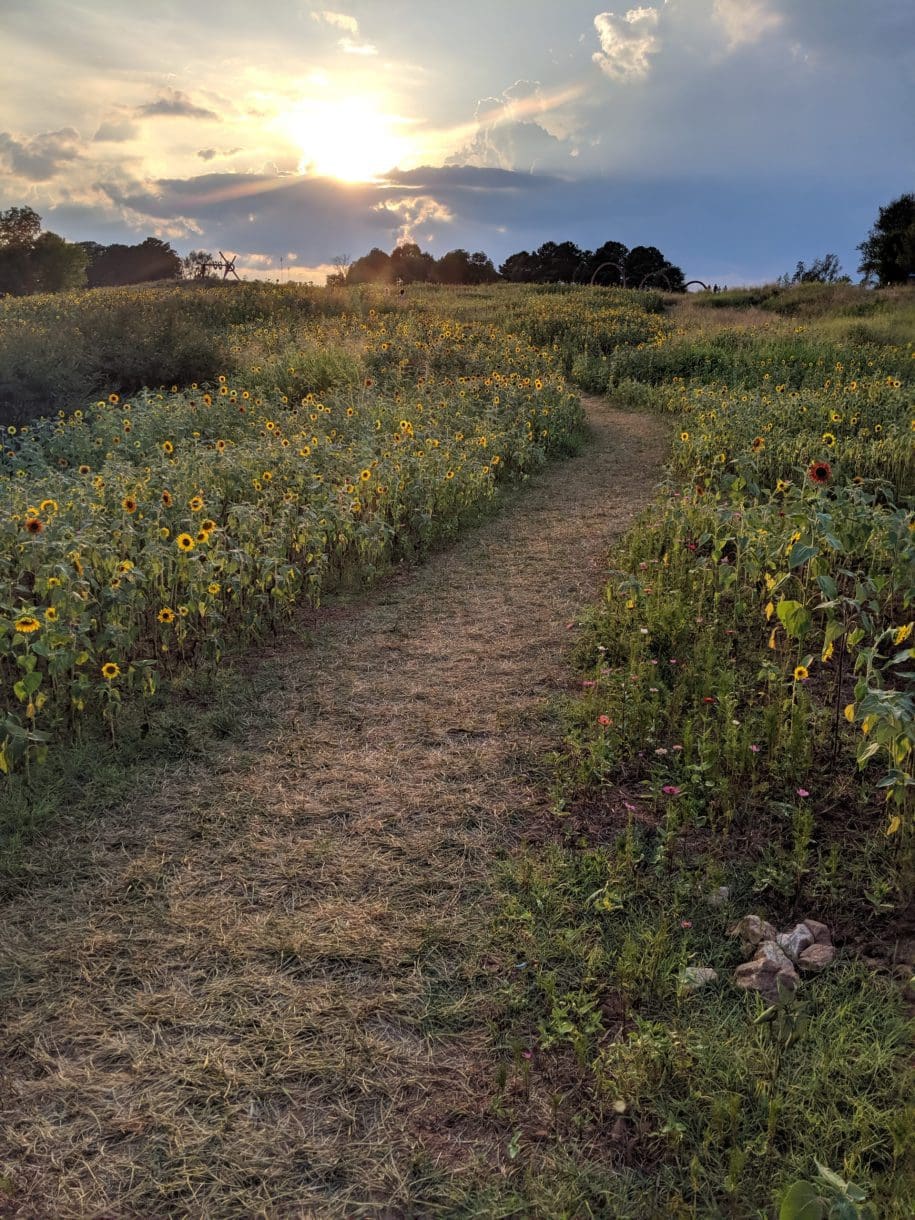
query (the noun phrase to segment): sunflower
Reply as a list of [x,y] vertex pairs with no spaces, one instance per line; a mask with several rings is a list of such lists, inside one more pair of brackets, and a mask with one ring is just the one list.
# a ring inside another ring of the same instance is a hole
[[44,617],[47,622],[56,622],[58,619],[58,612],[56,608],[52,606],[47,608],[44,612]]
[[797,665],[793,672],[793,678],[795,682],[808,680],[809,676],[809,671],[807,667],[803,665]]
[[38,619],[28,615],[24,615],[17,619],[14,624],[15,630],[23,634],[30,634],[40,629],[41,625]]
[[181,551],[185,552],[189,552],[193,550],[196,544],[194,539],[189,533],[180,533],[176,539],[176,544]]
[[221,453],[225,451],[226,447],[226,441],[222,439],[218,439],[215,443],[215,447],[217,451]]
[[157,616],[157,620],[161,623],[170,623],[174,621],[175,617],[174,611],[168,607],[162,607]]
[[208,586],[207,590],[210,595],[215,596],[219,594],[221,590],[221,585],[217,582],[211,582]]
[[197,532],[196,541],[201,544],[208,542],[210,535],[210,531],[201,529]]
[[764,450],[766,446],[765,438],[761,436],[756,436],[752,442],[751,448],[756,452]]
[[829,462],[822,460],[813,462],[808,469],[808,476],[812,482],[822,485],[828,484],[832,476],[832,471]]
[[208,518],[202,521],[200,525],[201,530],[206,531],[208,534],[216,529],[216,522]]
[[125,496],[121,502],[121,507],[126,513],[131,514],[137,510],[137,503],[136,499],[130,496]]
[[680,434],[680,440],[684,443],[688,443],[690,439],[690,433],[687,431],[682,431]]
[[173,443],[169,440],[165,440],[162,445],[162,447],[165,453],[171,455],[174,451],[174,447]]
[[829,432],[824,432],[821,439],[827,447],[834,447],[836,440],[835,436]]
[[78,468],[78,473],[81,475],[87,475],[92,472],[90,466],[85,464],[81,464]]
[[44,523],[37,517],[30,517],[25,520],[23,528],[29,533],[35,535],[41,534],[45,528]]
[[106,662],[101,667],[101,673],[103,678],[107,681],[112,681],[121,675],[121,671],[119,665],[113,662]]
[[204,503],[202,496],[196,495],[189,500],[188,505],[192,512],[198,512],[202,510]]
[[172,496],[169,490],[164,489],[161,494],[161,498],[163,505],[167,508],[172,506],[173,502]]
[[57,501],[52,499],[45,499],[40,503],[39,510],[41,512],[57,512],[59,507]]
[[118,394],[113,393],[108,396],[108,402],[112,405],[116,405],[120,400]]
[[360,471],[360,481],[367,482],[371,477],[371,470],[367,468]]

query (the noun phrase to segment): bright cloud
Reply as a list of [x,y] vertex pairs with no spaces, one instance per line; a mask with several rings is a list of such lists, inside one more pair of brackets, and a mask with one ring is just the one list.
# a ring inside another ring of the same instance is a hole
[[445,205],[428,195],[421,195],[387,199],[376,205],[375,210],[381,212],[389,212],[400,220],[396,241],[398,245],[414,240],[414,233],[416,229],[431,222],[450,223],[454,218],[452,211]]
[[322,21],[354,35],[358,35],[358,22],[354,17],[337,11],[323,10],[321,11],[314,11],[310,14],[314,20],[320,22]]
[[713,12],[727,39],[729,49],[734,49],[743,44],[757,42],[763,35],[776,29],[782,25],[784,19],[782,14],[773,10],[767,0],[715,0]]
[[601,51],[593,54],[592,59],[612,79],[623,80],[645,77],[650,69],[649,56],[656,53],[660,47],[657,32],[659,14],[657,9],[650,7],[633,8],[620,16],[612,12],[599,13],[593,20],[601,45]]

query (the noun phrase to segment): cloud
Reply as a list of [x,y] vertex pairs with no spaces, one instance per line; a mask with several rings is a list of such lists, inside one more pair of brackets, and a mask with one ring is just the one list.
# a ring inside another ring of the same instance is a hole
[[397,241],[398,246],[414,239],[414,230],[421,225],[425,225],[431,223],[451,223],[454,219],[454,214],[446,205],[428,195],[420,195],[386,199],[375,205],[375,211],[388,213],[398,218]]
[[572,147],[563,148],[576,124],[568,115],[556,115],[556,110],[578,96],[581,90],[576,87],[545,94],[539,82],[521,79],[516,81],[497,97],[488,97],[478,101],[473,122],[459,132],[469,136],[445,162],[450,165],[473,165],[533,171],[539,165],[556,161]]
[[338,41],[337,45],[344,53],[362,56],[373,56],[378,54],[378,50],[375,46],[366,43],[360,44],[355,43],[349,37],[345,37]]
[[0,159],[12,173],[31,182],[43,182],[53,177],[59,169],[79,159],[81,138],[76,130],[70,127],[43,133],[31,138],[17,139],[8,132],[0,132]]
[[768,0],[714,0],[713,14],[726,36],[729,50],[733,50],[743,44],[757,42],[766,34],[780,27],[783,23],[783,15],[772,8]]
[[135,113],[139,116],[147,117],[166,116],[186,117],[213,120],[219,120],[217,112],[195,105],[187,95],[178,90],[170,89],[154,101],[138,108]]
[[353,35],[358,35],[359,29],[357,20],[351,16],[337,11],[323,10],[321,11],[312,11],[311,16],[313,20],[320,22],[322,21],[345,31]]
[[102,121],[93,137],[93,142],[124,142],[134,139],[139,133],[137,126],[128,117],[115,117]]
[[197,157],[205,161],[210,161],[218,157],[230,157],[241,151],[240,147],[220,149],[210,147],[197,151]]
[[657,31],[659,20],[658,10],[651,7],[642,7],[629,10],[622,17],[610,12],[599,13],[593,20],[601,45],[601,51],[593,53],[592,58],[607,75],[616,80],[638,79],[647,75],[650,69],[649,56],[657,53],[659,46]]

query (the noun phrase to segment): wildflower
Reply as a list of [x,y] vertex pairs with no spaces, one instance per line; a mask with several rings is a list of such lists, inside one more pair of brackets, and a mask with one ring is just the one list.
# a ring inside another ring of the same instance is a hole
[[753,743],[749,747],[750,752],[756,754],[760,752],[761,747],[757,744]]
[[829,462],[825,461],[814,461],[810,466],[807,473],[812,482],[822,485],[827,484],[830,480],[832,476],[832,471]]
[[909,623],[896,629],[893,638],[894,645],[899,645],[909,638],[913,630],[914,622]]
[[797,665],[793,672],[793,678],[795,682],[802,681],[806,681],[809,677],[809,671],[807,667],[803,665]]
[[597,719],[598,724],[604,727],[610,726],[613,722],[609,716],[605,714],[601,714]]
[[802,798],[806,798],[810,796],[810,792],[801,786],[796,789],[796,794]]
[[121,671],[119,665],[113,662],[106,662],[101,667],[101,674],[106,681],[112,681],[121,675]]
[[680,927],[684,929],[689,929],[693,927],[692,921],[685,919],[680,919]]
[[41,624],[38,619],[32,616],[26,615],[17,619],[14,623],[14,629],[23,634],[30,634],[40,629]]
[[662,787],[662,792],[666,795],[673,796],[677,796],[681,794],[682,788],[676,785],[669,784]]
[[185,552],[189,552],[193,550],[195,546],[195,540],[189,533],[180,533],[176,539],[176,544],[181,551]]

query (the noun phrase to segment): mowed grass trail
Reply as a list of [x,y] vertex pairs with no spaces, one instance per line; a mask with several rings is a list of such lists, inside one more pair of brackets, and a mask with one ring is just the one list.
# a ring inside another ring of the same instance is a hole
[[599,587],[607,549],[646,504],[662,469],[668,426],[651,416],[624,414],[593,398],[587,404],[593,436],[580,455],[536,475],[503,513],[421,566],[303,617],[311,642],[288,639],[252,667],[271,667],[273,689],[259,702],[237,708],[246,732],[203,762],[160,767],[116,814],[50,831],[45,860],[0,913],[4,1011],[0,1049],[0,1213],[24,1217],[335,1217],[445,1214],[449,1180],[500,1175],[513,1130],[493,1106],[498,1068],[487,1025],[488,980],[503,969],[484,953],[494,867],[550,798],[539,765],[559,734],[546,709],[569,675],[563,664],[570,620]]

